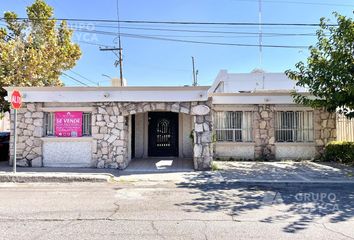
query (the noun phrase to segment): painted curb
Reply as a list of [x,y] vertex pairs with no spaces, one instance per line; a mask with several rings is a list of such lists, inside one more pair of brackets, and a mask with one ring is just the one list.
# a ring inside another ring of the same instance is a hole
[[37,183],[41,182],[48,183],[60,183],[81,182],[107,182],[112,181],[113,177],[114,176],[104,175],[54,175],[56,174],[46,175],[24,174],[0,174],[0,182],[4,183],[8,182],[17,183]]

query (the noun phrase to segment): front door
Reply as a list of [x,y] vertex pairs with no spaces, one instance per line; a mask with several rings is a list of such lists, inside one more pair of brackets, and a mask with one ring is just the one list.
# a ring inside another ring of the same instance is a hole
[[148,116],[149,118],[149,128],[148,151],[148,155],[151,156],[178,156],[178,113],[166,112],[150,112]]

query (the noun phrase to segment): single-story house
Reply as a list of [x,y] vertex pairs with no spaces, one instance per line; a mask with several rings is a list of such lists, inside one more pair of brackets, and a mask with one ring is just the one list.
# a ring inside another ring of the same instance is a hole
[[[291,95],[293,90],[307,94],[306,89],[295,88],[295,82],[289,79],[282,73],[268,73],[257,70],[250,73],[236,74],[221,70],[211,86],[141,87],[122,86],[98,87],[6,87],[9,97],[14,89],[21,90],[23,97],[23,106],[18,111],[18,129],[17,158],[23,165],[36,167],[47,166],[114,168],[125,169],[133,159],[156,157],[190,158],[197,170],[209,169],[213,159],[238,159],[243,160],[262,159],[266,160],[281,159],[310,159],[320,155],[326,143],[336,139],[336,116],[321,109],[313,109],[295,104]],[[13,144],[11,144],[11,160],[13,157]]]

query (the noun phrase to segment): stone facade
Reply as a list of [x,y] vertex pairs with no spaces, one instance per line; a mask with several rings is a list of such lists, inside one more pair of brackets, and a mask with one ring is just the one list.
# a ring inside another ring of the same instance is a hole
[[275,159],[275,139],[274,116],[274,105],[258,105],[256,111],[254,112],[253,127],[255,147],[255,159],[270,160]]
[[[140,103],[128,102],[124,103],[114,102],[103,103],[103,102],[80,104],[62,103],[58,104],[30,103],[24,104],[17,114],[18,124],[17,130],[18,134],[17,153],[18,165],[27,166],[39,167],[43,165],[43,144],[45,107],[59,107],[64,110],[67,107],[88,107],[92,113],[92,137],[88,138],[92,146],[92,166],[100,168],[114,168],[123,169],[127,167],[131,159],[129,151],[130,146],[130,116],[134,114],[152,111],[167,111],[186,114],[193,115],[193,120],[192,127],[194,130],[194,137],[193,156],[195,169],[199,170],[210,169],[214,155],[213,144],[213,129],[212,112],[210,102],[206,101],[202,102],[173,102],[169,103],[159,102],[153,102]],[[275,112],[280,109],[278,105],[266,104],[268,105],[250,105],[254,111],[253,125],[254,149],[254,159],[272,160],[276,158],[275,125]],[[317,157],[321,156],[325,145],[331,141],[336,140],[336,115],[317,108],[314,112],[314,141],[312,146],[316,149]],[[10,163],[13,159],[13,137],[11,137],[10,148]],[[201,106],[199,113],[193,110],[197,106]],[[11,118],[12,124],[14,115],[12,111]],[[13,123],[10,128],[13,134]]]
[[194,135],[194,169],[210,169],[213,158],[212,130],[213,128],[211,115],[206,115],[204,116],[195,116],[194,119],[195,124]]
[[[212,138],[212,113],[210,110],[207,115],[200,115],[194,116],[194,150],[193,154],[194,166],[196,170],[201,170],[210,169],[213,157]],[[126,116],[138,113],[153,111],[167,111],[186,114],[195,115],[192,111],[193,107],[200,105],[211,107],[210,106],[209,102],[178,102],[170,103],[158,102],[156,103],[117,103],[116,109],[119,111],[119,115]],[[126,163],[124,167],[128,165],[129,158],[125,157]]]
[[[42,167],[42,142],[41,137],[43,136],[44,114],[41,110],[42,104],[40,103],[30,103],[26,104],[23,104],[22,108],[17,111],[17,153],[18,165],[23,166]],[[13,134],[11,134],[10,140],[10,161],[12,164],[13,158]],[[11,114],[11,133],[13,133],[14,129],[14,113],[12,109]]]
[[[269,160],[273,160],[276,158],[275,119],[275,111],[276,105],[257,105],[254,114],[253,130],[254,134],[255,150],[255,159]],[[336,113],[330,113],[322,109],[314,109],[314,142],[316,150],[316,158],[320,157],[323,153],[324,147],[328,142],[336,140]]]
[[93,143],[93,159],[98,168],[118,168],[123,169],[129,164],[128,147],[128,121],[125,117],[121,115],[121,110],[119,107],[118,103],[95,103],[93,112],[92,113],[92,136],[94,140]]
[[[138,113],[153,111],[168,111],[193,115],[192,108],[198,105],[208,106],[209,102],[180,102],[166,103],[162,102],[150,103],[125,103],[113,102],[105,103],[99,102],[97,103],[88,103],[84,105],[92,107],[92,120],[91,124],[92,134],[92,159],[93,165],[99,168],[116,168],[123,169],[127,167],[130,161],[129,146],[129,131],[130,115]],[[18,165],[38,167],[42,166],[43,162],[43,146],[42,137],[44,137],[44,107],[43,103],[29,103],[24,105],[18,112],[18,142],[17,153]],[[194,157],[195,169],[199,170],[210,169],[213,156],[212,151],[212,123],[211,110],[205,115],[200,115],[194,116],[195,140]],[[65,104],[61,103],[57,105],[51,103],[49,107],[61,107],[61,109],[76,107],[83,107],[75,104]],[[12,138],[11,140],[11,150],[10,154],[12,160],[13,154]],[[11,119],[13,123],[13,113]],[[11,130],[13,134],[13,125]]]
[[317,156],[315,157],[320,157],[323,153],[325,145],[331,141],[335,141],[336,139],[336,114],[334,113],[330,113],[322,109],[318,109],[314,110],[314,139],[316,146]]

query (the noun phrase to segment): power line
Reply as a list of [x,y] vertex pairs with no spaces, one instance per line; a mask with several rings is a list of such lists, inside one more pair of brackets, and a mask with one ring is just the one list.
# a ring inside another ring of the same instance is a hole
[[[124,29],[137,30],[157,31],[177,32],[181,32],[200,33],[211,33],[230,34],[252,34],[257,35],[260,33],[252,32],[242,32],[236,31],[238,32],[232,31],[220,31],[200,30],[180,29],[156,28],[136,27],[120,27]],[[263,34],[270,35],[282,35],[291,36],[295,35],[302,36],[313,36],[316,34],[312,33],[276,33],[271,32],[267,33],[263,33]],[[112,26],[107,26],[107,27],[107,28],[116,28]],[[95,25],[97,27],[102,27],[102,28],[106,27],[106,26],[99,26]],[[75,26],[74,29],[76,29]]]
[[69,70],[69,71],[78,76],[88,81],[93,84],[98,85],[100,85],[98,83],[91,80],[84,76],[79,73],[72,71],[74,70]]
[[67,77],[75,81],[76,82],[77,82],[85,86],[90,87],[90,86],[85,83],[84,83],[77,79],[63,72],[62,74]]
[[[260,26],[258,25],[267,26],[298,26],[317,27],[321,25],[318,23],[265,23],[243,22],[207,22],[185,21],[161,21],[139,20],[122,20],[100,19],[90,19],[68,18],[44,19],[38,18],[34,19],[24,18],[19,17],[12,20],[40,21],[63,21],[86,22],[94,22],[117,23],[121,23],[138,24],[136,23],[143,24],[157,24],[180,25],[218,25],[241,26]],[[338,24],[328,24],[328,26],[338,26]],[[0,18],[0,20],[4,20],[4,18]]]
[[[228,46],[251,47],[259,47],[259,44],[252,44],[232,43],[212,42],[201,41],[185,40],[167,38],[151,37],[139,35],[131,34],[126,34],[123,36],[134,38],[139,38],[157,40],[165,41],[178,42],[188,43],[201,44],[211,45]],[[307,46],[303,46],[283,45],[277,45],[267,44],[263,44],[262,47],[269,48],[283,48],[302,49],[306,49],[309,47]]]
[[[122,36],[133,38],[149,39],[154,40],[168,41],[175,42],[193,43],[198,44],[216,45],[225,46],[230,46],[249,47],[259,47],[259,44],[253,44],[233,43],[212,42],[202,41],[186,40],[169,38],[165,38],[150,36],[145,35],[133,34],[121,33]],[[266,44],[262,44],[262,47],[271,48],[285,48],[304,49],[309,47],[307,46],[287,45],[278,45]],[[107,32],[99,31],[101,32],[91,31],[84,31],[87,32],[98,33],[108,35],[116,36],[116,33],[111,32]],[[107,49],[104,50],[113,50],[109,48]],[[114,50],[118,50],[114,47],[113,46]],[[79,30],[77,31],[81,31],[83,30]]]
[[[124,34],[138,34],[146,36],[167,37],[197,37],[195,38],[202,37],[214,37],[225,38],[232,37],[230,38],[247,37],[257,37],[258,33],[250,32],[238,32],[236,36],[215,35],[174,35],[148,34],[149,35],[138,33],[121,33]],[[75,31],[80,32],[93,33],[105,35],[109,35],[116,36],[117,34],[113,32],[97,30],[90,30],[78,28],[73,28]],[[263,33],[266,34],[266,37],[274,37],[285,36],[283,37],[289,36],[287,37],[296,36],[302,36],[300,37],[306,36],[313,37],[311,36],[316,36],[316,34],[292,34],[272,33]],[[237,35],[239,34],[245,34],[243,35]]]
[[[300,1],[302,2],[296,1],[285,1],[267,0],[263,0],[263,2],[272,3],[290,4],[301,4],[306,5],[323,6],[337,6],[350,7],[354,7],[354,5],[349,4],[345,4],[329,3],[320,3],[310,2],[306,2]],[[256,3],[256,1],[252,0],[238,0],[236,1],[247,2],[252,2]]]

